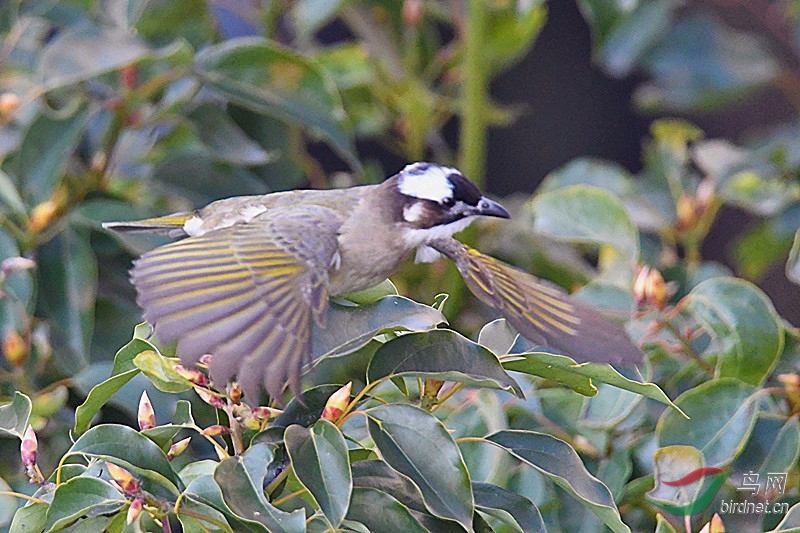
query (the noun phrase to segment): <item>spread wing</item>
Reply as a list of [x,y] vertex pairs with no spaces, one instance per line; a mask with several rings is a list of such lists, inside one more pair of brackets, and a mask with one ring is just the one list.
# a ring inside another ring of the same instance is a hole
[[620,364],[640,363],[643,359],[642,351],[631,341],[622,325],[604,318],[596,310],[571,298],[560,289],[467,246],[454,239],[441,239],[428,244],[454,262],[470,290],[483,302],[496,308],[520,334],[534,342],[540,342],[560,350],[581,362],[587,361]]
[[152,324],[159,339],[165,342],[178,341],[177,350],[183,364],[193,365],[205,354],[211,354],[210,375],[220,387],[236,376],[248,398],[257,399],[260,383],[275,398],[280,398],[287,380],[296,396],[300,393],[301,366],[310,361],[311,317],[324,326],[328,302],[327,282],[329,268],[337,254],[337,232],[341,218],[331,209],[313,206],[272,209],[250,223],[236,225],[168,244],[145,254],[134,263],[131,275],[145,319]]

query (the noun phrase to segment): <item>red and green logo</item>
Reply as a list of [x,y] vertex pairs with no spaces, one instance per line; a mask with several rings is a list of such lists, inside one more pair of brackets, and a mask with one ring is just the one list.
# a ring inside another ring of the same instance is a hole
[[727,472],[715,467],[704,467],[692,471],[679,479],[670,481],[662,480],[659,481],[665,485],[673,487],[684,487],[705,478],[709,478],[710,482],[698,496],[688,503],[684,505],[675,505],[663,502],[659,502],[648,498],[653,505],[663,510],[675,515],[692,515],[700,512],[709,506],[714,497],[726,479],[730,476],[731,472]]

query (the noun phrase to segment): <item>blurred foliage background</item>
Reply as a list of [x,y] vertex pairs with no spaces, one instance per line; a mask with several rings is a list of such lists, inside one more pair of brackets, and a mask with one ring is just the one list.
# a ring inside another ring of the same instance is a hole
[[[596,304],[629,312],[637,305],[632,290],[636,262],[660,268],[670,285],[674,304],[707,278],[730,274],[761,283],[789,322],[798,323],[797,249],[791,250],[800,221],[800,123],[800,5],[790,0],[617,0],[539,1],[305,0],[270,2],[175,0],[10,0],[0,4],[0,258],[2,265],[0,400],[20,391],[33,398],[32,425],[46,437],[39,461],[50,472],[69,444],[74,408],[111,370],[112,359],[141,319],[126,275],[132,257],[162,241],[114,236],[100,229],[101,221],[140,218],[199,207],[217,198],[305,187],[337,187],[378,182],[408,162],[426,159],[453,165],[516,211],[514,223],[488,225],[464,236],[483,250],[573,290],[591,281],[581,295]],[[582,183],[612,192],[622,204],[636,241],[622,263],[614,223],[583,236],[568,223],[583,220],[575,196],[564,200],[568,209],[544,224],[527,196],[544,180],[539,191],[552,193]],[[408,267],[395,280],[402,293],[428,303],[441,291],[451,294],[445,311],[461,331],[474,335],[489,316],[469,299],[451,266]],[[116,395],[102,420],[130,420],[142,387],[149,387],[157,407],[175,402],[142,379]],[[699,382],[682,377],[664,386],[672,398]],[[0,477],[20,483],[19,463],[1,462]],[[3,457],[16,457],[18,441],[0,439]],[[747,381],[763,385],[774,360]],[[667,377],[674,366],[665,365],[655,376]]]

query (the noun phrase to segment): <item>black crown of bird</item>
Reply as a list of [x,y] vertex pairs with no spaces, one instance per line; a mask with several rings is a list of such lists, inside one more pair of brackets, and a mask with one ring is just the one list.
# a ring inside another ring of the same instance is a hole
[[551,347],[579,361],[631,365],[643,361],[642,351],[630,340],[622,324],[610,320],[558,288],[461,243],[452,237],[480,216],[509,218],[509,214],[500,204],[482,195],[478,188],[455,169],[428,163],[412,163],[380,184],[332,190],[300,190],[218,200],[196,211],[137,221],[104,223],[104,227],[115,231],[158,233],[181,239],[148,251],[135,261],[130,274],[145,321],[151,324],[160,342],[177,342],[177,352],[183,365],[193,365],[210,353],[209,372],[214,383],[223,384],[236,379],[249,399],[257,398],[262,385],[273,398],[280,399],[287,383],[296,396],[301,395],[301,377],[304,366],[310,362],[313,323],[325,328],[329,297],[371,288],[389,277],[415,252],[417,262],[432,262],[444,256],[454,262],[471,292],[506,318],[509,324],[530,341]]

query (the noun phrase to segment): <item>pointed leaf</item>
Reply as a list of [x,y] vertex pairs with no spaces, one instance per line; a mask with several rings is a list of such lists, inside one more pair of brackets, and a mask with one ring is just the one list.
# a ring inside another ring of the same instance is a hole
[[50,505],[47,503],[37,502],[33,502],[17,510],[7,533],[36,533],[44,531],[46,523],[48,510]]
[[338,528],[343,521],[349,505],[353,483],[345,440],[340,430],[334,425],[326,420],[319,420],[309,429],[296,425],[289,426],[284,435],[284,439],[294,472],[300,481],[310,492],[331,524]]
[[409,405],[393,404],[373,408],[367,411],[369,432],[385,461],[398,471],[407,476],[420,488],[427,508],[435,516],[456,521],[471,532],[474,507],[469,475],[458,447],[446,428],[430,413]]
[[491,351],[451,330],[433,330],[426,332],[405,334],[391,340],[379,348],[371,360],[367,372],[369,382],[392,376],[409,376],[459,382],[478,387],[498,388],[515,394],[522,398],[521,389],[514,379],[505,372],[497,357]]
[[755,424],[758,412],[756,390],[751,386],[732,378],[722,378],[704,383],[686,392],[676,399],[676,405],[688,415],[688,419],[672,409],[663,413],[656,427],[656,436],[659,447],[675,445],[686,445],[695,447],[702,452],[707,465],[720,468],[728,464],[739,455],[747,441]]
[[[182,515],[180,510],[184,508],[184,502],[191,501],[192,503],[186,504],[189,510],[201,505],[209,507],[223,515],[230,528],[237,533],[271,533],[264,525],[254,520],[247,520],[235,514],[224,501],[221,490],[215,481],[213,475],[213,470],[217,465],[213,462],[212,474],[199,475],[189,483],[184,493],[184,497],[178,510],[178,516]],[[206,515],[210,519],[217,519],[216,514]]]
[[386,493],[376,489],[363,487],[357,487],[353,489],[352,500],[347,515],[348,519],[366,525],[371,532],[391,533],[429,533],[411,513],[408,508]]
[[546,533],[546,527],[539,511],[535,505],[528,499],[515,493],[492,484],[474,482],[473,487],[476,508],[490,515],[524,533]]
[[31,400],[25,395],[15,390],[12,402],[0,406],[0,435],[13,436],[21,439],[24,433],[27,428],[32,406]]
[[215,470],[214,479],[220,488],[225,502],[234,513],[244,519],[259,522],[268,528],[271,533],[305,533],[305,513],[302,509],[287,513],[271,505],[264,496],[263,481],[267,472],[267,468],[273,457],[270,445],[265,444],[255,444],[244,455],[223,460]]
[[690,313],[708,330],[714,333],[723,350],[718,359],[718,373],[720,377],[734,377],[753,385],[759,385],[770,373],[783,349],[784,333],[780,320],[769,298],[759,289],[749,282],[737,278],[717,277],[705,281],[696,286],[687,297],[685,309]]
[[48,510],[45,531],[52,531],[61,529],[77,519],[86,516],[90,513],[112,513],[122,508],[127,502],[117,488],[107,481],[92,477],[77,476],[58,486],[54,493],[53,498]]
[[573,448],[563,441],[549,435],[530,431],[514,430],[503,430],[486,437],[486,440],[506,449],[510,454],[542,473],[589,509],[615,533],[630,533],[630,529],[622,521],[609,489],[601,482],[587,471],[582,461]]
[[332,147],[356,169],[360,168],[340,97],[334,83],[325,72],[304,56],[260,38],[238,38],[207,48],[195,56],[195,71],[202,81],[220,91],[232,101],[256,112],[275,116],[284,120],[299,122],[330,143]]

